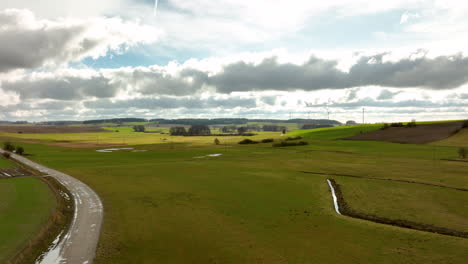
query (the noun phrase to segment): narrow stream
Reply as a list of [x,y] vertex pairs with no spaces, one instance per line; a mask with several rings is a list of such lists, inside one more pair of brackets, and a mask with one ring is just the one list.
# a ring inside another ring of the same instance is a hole
[[335,210],[336,212],[341,215],[338,204],[337,197],[335,193],[334,187],[333,186],[330,180],[328,178],[327,180],[328,184],[330,188],[332,194]]

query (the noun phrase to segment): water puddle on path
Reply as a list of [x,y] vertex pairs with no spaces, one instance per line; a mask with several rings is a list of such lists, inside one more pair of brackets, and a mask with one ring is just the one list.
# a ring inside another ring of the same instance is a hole
[[44,253],[36,260],[35,264],[58,264],[62,263],[63,259],[60,253],[63,247],[65,239],[62,237],[64,233],[63,230],[52,243],[48,250]]

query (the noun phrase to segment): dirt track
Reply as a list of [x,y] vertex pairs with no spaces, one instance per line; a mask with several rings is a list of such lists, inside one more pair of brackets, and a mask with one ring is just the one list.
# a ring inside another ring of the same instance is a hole
[[[73,220],[69,229],[62,233],[57,242],[51,250],[45,254],[43,260],[36,262],[39,264],[55,264],[59,263],[82,264],[91,264],[94,258],[100,234],[103,217],[103,208],[101,200],[95,192],[89,187],[80,181],[68,175],[33,162],[21,156],[15,154],[11,154],[11,158],[29,167],[33,168],[54,178],[60,182],[73,195],[74,205],[74,213]],[[5,152],[1,148],[0,153]]]
[[424,144],[444,139],[453,135],[462,128],[464,122],[449,122],[445,123],[441,123],[419,125],[410,128],[404,127],[391,127],[384,130],[378,130],[346,138],[346,140],[358,140],[381,141],[410,144]]
[[53,133],[51,134],[62,133],[83,133],[106,132],[111,132],[111,131],[103,129],[99,127],[91,126],[39,126],[29,125],[27,126],[0,126],[0,132],[13,133],[37,134],[48,134]]

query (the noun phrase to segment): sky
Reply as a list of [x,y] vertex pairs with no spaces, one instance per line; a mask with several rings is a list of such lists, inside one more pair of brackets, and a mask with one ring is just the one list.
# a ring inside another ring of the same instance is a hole
[[0,8],[0,120],[26,120],[30,121],[79,120],[126,117],[157,118],[268,118],[277,119],[302,118],[325,119],[330,112],[330,119],[361,122],[364,108],[364,122],[380,122],[467,119],[468,102],[468,2],[451,0],[407,0],[381,1],[367,0],[289,1],[267,0],[98,0],[33,0],[1,0]]

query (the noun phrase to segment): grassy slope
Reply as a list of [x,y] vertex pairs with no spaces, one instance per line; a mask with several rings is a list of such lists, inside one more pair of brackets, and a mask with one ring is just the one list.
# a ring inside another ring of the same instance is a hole
[[446,139],[436,142],[432,143],[433,145],[444,146],[453,146],[464,147],[468,147],[468,129],[464,129],[462,130],[456,134]]
[[11,168],[15,167],[15,164],[9,161],[2,157],[0,157],[0,169],[3,168]]
[[461,231],[468,232],[468,192],[453,190],[448,190],[438,187],[416,185],[407,183],[380,181],[375,181],[363,179],[347,178],[335,178],[340,185],[345,199],[350,206],[360,212],[395,219],[403,219],[421,223],[430,223],[437,226],[449,228]]
[[47,185],[38,179],[32,178],[18,178],[1,180],[0,181],[0,263],[4,263],[15,254],[17,250],[21,249],[29,239],[33,238],[45,223],[54,207],[56,202],[54,197]]
[[294,131],[289,134],[293,135],[302,136],[305,138],[316,139],[327,139],[329,140],[334,139],[338,139],[352,136],[356,135],[360,133],[364,133],[376,130],[383,126],[379,124],[374,125],[363,125],[343,126],[327,128],[311,129]]
[[[355,174],[373,177],[391,177],[468,188],[467,164],[455,164],[439,161],[438,158],[456,156],[456,148],[392,144],[388,143],[322,140],[358,132],[363,128],[351,127],[335,131],[333,135],[317,134],[308,136],[311,146],[275,149],[266,144],[251,146],[189,146],[184,144],[139,146],[149,152],[135,153],[129,152],[97,153],[93,150],[63,148],[31,144],[26,145],[35,160],[73,175],[91,185],[103,197],[106,215],[103,233],[98,252],[97,263],[350,263],[466,263],[467,240],[390,227],[338,216],[334,213],[324,176],[300,173],[299,170]],[[466,209],[463,199],[452,199],[449,192],[440,195],[448,199],[449,208]],[[222,157],[197,159],[193,157],[222,152]],[[376,199],[374,208],[385,208],[387,201]]]

